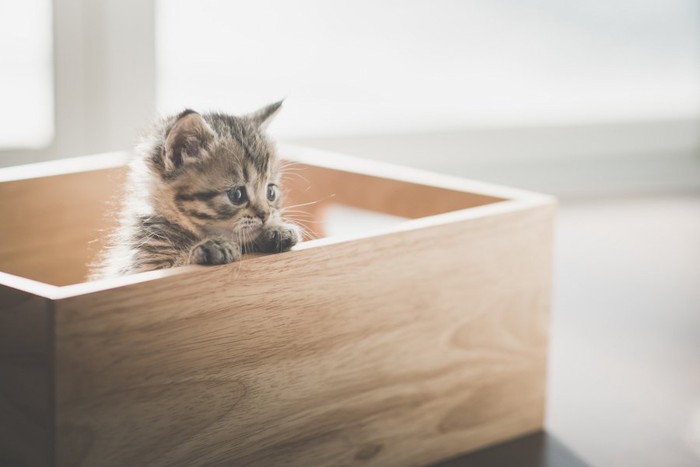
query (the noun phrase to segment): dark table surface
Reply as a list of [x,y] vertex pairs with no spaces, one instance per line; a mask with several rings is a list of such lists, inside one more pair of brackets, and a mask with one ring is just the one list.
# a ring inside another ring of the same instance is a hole
[[478,451],[436,464],[433,467],[526,467],[588,467],[585,463],[573,453],[554,436],[544,431]]

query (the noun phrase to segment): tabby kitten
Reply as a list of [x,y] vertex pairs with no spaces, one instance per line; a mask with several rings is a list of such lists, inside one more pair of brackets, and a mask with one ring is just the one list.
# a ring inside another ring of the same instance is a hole
[[280,215],[280,169],[274,146],[263,130],[282,106],[279,101],[249,115],[238,117],[217,113],[202,114],[189,110],[157,122],[136,150],[136,157],[131,165],[126,195],[120,217],[120,225],[91,277],[95,279],[191,264],[224,264],[239,260],[245,252],[280,252],[288,250],[300,240],[300,231],[295,225],[284,222]]

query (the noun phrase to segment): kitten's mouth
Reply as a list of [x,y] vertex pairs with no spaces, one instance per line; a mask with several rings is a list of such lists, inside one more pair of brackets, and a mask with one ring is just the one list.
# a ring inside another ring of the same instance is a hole
[[244,219],[240,221],[237,227],[237,230],[248,232],[257,230],[262,227],[262,223],[260,220],[250,219]]

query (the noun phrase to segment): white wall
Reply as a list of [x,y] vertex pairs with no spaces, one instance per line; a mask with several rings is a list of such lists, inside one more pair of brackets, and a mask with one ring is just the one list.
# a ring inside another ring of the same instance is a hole
[[[433,0],[382,1],[260,0],[53,0],[54,139],[42,148],[0,148],[0,166],[132,147],[139,132],[158,112],[174,112],[186,107],[241,113],[286,96],[285,109],[271,127],[272,134],[283,140],[558,193],[612,193],[621,186],[624,190],[695,189],[700,183],[694,164],[700,151],[700,5],[696,0]],[[604,179],[608,188],[592,187],[593,180]],[[8,70],[11,62],[2,54],[0,64]],[[16,57],[21,41],[9,45]],[[28,141],[42,144],[39,132]],[[23,108],[31,115],[35,101]]]
[[187,106],[204,109],[217,108],[234,113],[252,109],[277,98],[288,97],[286,117],[274,126],[280,137],[307,137],[493,127],[534,126],[644,120],[700,116],[700,4],[694,0],[474,0],[350,1],[298,0],[294,1],[158,0],[156,13],[158,24],[158,103],[161,110],[172,112]]

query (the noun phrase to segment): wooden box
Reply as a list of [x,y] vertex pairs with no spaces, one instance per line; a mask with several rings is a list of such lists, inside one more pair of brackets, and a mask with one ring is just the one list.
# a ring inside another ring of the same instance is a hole
[[[231,265],[155,271],[111,280],[85,282],[87,266],[113,222],[106,207],[117,195],[125,172],[123,155],[103,155],[0,170],[0,465],[112,466],[279,465],[316,466],[362,465],[389,466],[424,465],[540,429],[543,422],[551,279],[554,200],[547,196],[283,145],[279,153],[290,162],[285,184],[289,202],[304,212],[302,218],[315,238],[284,254],[252,257]],[[323,237],[325,214],[335,204],[407,218],[388,226]]]

